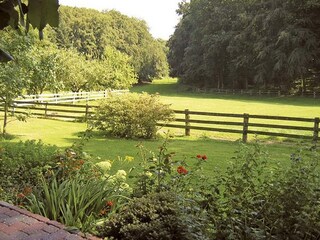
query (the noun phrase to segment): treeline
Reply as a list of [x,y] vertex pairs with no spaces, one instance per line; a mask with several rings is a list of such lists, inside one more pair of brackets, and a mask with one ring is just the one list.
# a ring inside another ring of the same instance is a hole
[[244,89],[253,88],[276,89],[286,92],[304,91],[319,89],[320,79],[320,0],[253,0],[249,1],[245,0],[191,0],[190,2],[182,1],[177,11],[182,17],[168,43],[170,50],[168,56],[172,76],[179,77],[182,83],[201,87]]
[[150,33],[146,22],[133,17],[129,17],[113,10],[100,12],[96,10],[82,8],[60,7],[60,21],[59,28],[53,29],[52,38],[60,48],[74,48],[80,53],[84,54],[87,58],[100,59],[104,59],[106,49],[111,48],[121,52],[129,57],[129,62],[133,67],[139,81],[149,81],[156,78],[167,76],[169,70],[166,55],[166,50],[165,41],[154,39]]
[[44,38],[41,42],[38,38],[38,32],[31,29],[27,35],[20,31],[16,31],[9,27],[1,30],[0,46],[14,57],[15,61],[7,63],[0,63],[0,97],[4,99],[10,99],[24,92],[31,94],[40,94],[45,91],[56,92],[60,91],[103,90],[107,88],[118,89],[125,89],[140,81],[150,81],[154,78],[168,76],[169,70],[166,56],[167,48],[164,41],[155,39],[151,35],[145,22],[135,18],[131,18],[114,11],[101,12],[89,9],[75,8],[61,6],[59,9],[60,13],[60,24],[58,28],[52,28],[48,27],[44,29]]

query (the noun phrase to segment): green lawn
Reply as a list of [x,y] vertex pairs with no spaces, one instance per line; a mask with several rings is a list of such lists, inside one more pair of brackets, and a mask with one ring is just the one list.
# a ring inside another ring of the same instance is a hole
[[[225,94],[219,94],[213,93],[207,94],[203,93],[183,92],[180,91],[176,79],[170,79],[157,80],[152,83],[133,87],[130,91],[137,92],[159,93],[163,102],[171,105],[173,109],[180,110],[188,109],[195,111],[201,111],[223,113],[231,113],[242,114],[244,113],[262,115],[297,117],[311,118],[320,117],[320,100],[311,98],[275,96],[257,96]],[[196,134],[196,136],[200,136],[204,134],[209,137],[221,139],[235,140],[241,137],[239,134],[210,132],[201,132],[192,130],[192,134]],[[269,121],[255,119],[249,121],[257,123],[279,124],[293,126],[300,126],[313,127],[313,123],[307,123],[287,121],[267,120]],[[312,136],[312,132],[289,130],[279,130],[283,133],[296,134],[302,134]],[[213,120],[228,121],[242,122],[242,119],[223,118],[219,117]],[[267,139],[272,141],[277,140],[284,140],[280,138],[259,136],[262,138]],[[175,130],[176,134],[180,135],[184,134],[184,130]],[[191,117],[197,119],[210,120],[202,116]],[[271,131],[270,129],[258,129],[256,130]],[[248,138],[252,140],[254,136]]]
[[256,96],[224,94],[216,94],[212,93],[208,94],[204,93],[180,92],[176,79],[167,78],[169,79],[156,80],[151,84],[147,84],[133,87],[130,91],[137,92],[160,93],[162,101],[167,103],[172,104],[172,108],[179,110],[189,109],[197,111],[223,112],[228,113],[237,113],[241,114],[244,113],[282,116],[303,117],[320,117],[320,99],[298,97],[268,96]]
[[[178,85],[174,79],[157,80],[152,84],[133,87],[132,91],[139,92],[143,91],[152,93],[159,92],[163,102],[170,103],[174,109],[185,109],[217,112],[258,114],[292,116],[303,117],[313,117],[320,116],[320,108],[319,99],[291,97],[265,97],[207,94],[198,94],[178,91]],[[209,157],[205,172],[211,175],[213,168],[224,169],[232,159],[239,145],[237,141],[241,136],[234,134],[224,134],[192,131],[192,137],[187,137],[183,136],[183,131],[170,129],[170,133],[175,137],[170,142],[168,147],[170,151],[176,152],[176,159],[186,159],[191,162],[194,157],[198,154],[205,154]],[[86,129],[86,124],[82,123],[68,122],[55,120],[30,118],[27,122],[20,122],[16,121],[9,123],[7,131],[14,136],[13,141],[32,139],[41,139],[44,143],[65,147],[69,146],[74,142],[79,140],[78,135]],[[106,160],[115,160],[114,167],[128,169],[136,164],[139,160],[137,145],[141,143],[148,149],[156,153],[164,139],[146,141],[106,138],[100,135],[96,134],[85,144],[85,151],[95,156],[99,156],[101,159],[95,161]],[[273,140],[266,142],[264,138],[264,146],[270,154],[272,164],[279,161],[283,164],[287,163],[298,142],[281,142]],[[121,161],[116,161],[119,157],[123,158],[126,156],[132,156],[136,158],[132,163],[121,166]]]
[[[240,147],[238,141],[228,141],[216,140],[204,137],[176,137],[169,140],[168,151],[176,153],[174,159],[179,160],[187,159],[191,166],[197,154],[207,154],[208,160],[205,169],[207,175],[213,174],[213,169],[219,169],[223,171],[228,165],[235,155],[235,151]],[[70,146],[75,142],[79,140],[79,134],[86,129],[86,125],[82,123],[69,122],[45,119],[37,119],[33,118],[25,122],[14,121],[8,125],[8,132],[15,137],[11,141],[16,142],[21,140],[34,139],[40,139],[45,143],[57,146],[63,148]],[[136,165],[141,159],[137,145],[141,144],[147,149],[156,154],[165,139],[162,137],[157,140],[132,140],[112,138],[107,138],[99,134],[94,134],[94,136],[86,142],[84,150],[91,155],[95,157],[100,157],[94,161],[112,160],[114,163],[113,169],[123,169],[127,170]],[[295,146],[291,144],[278,143],[276,144],[265,144],[264,147],[270,155],[270,160],[272,164],[278,161],[282,164],[286,165]],[[135,160],[130,163],[117,161],[120,157],[124,160],[125,156],[132,156]]]

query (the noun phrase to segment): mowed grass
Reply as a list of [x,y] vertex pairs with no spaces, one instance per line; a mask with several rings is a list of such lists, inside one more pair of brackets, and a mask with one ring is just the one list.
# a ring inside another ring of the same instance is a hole
[[197,111],[203,111],[241,114],[245,113],[254,114],[299,117],[320,117],[320,99],[309,98],[305,97],[272,96],[262,96],[238,95],[228,94],[206,93],[196,93],[179,90],[179,86],[176,79],[170,78],[166,78],[168,79],[156,80],[151,84],[147,84],[136,86],[131,89],[132,92],[138,92],[159,93],[163,102],[171,104],[173,109],[180,110],[187,109]]
[[[161,101],[165,103],[170,104],[173,109],[178,110],[188,109],[192,111],[200,111],[221,113],[248,114],[295,117],[310,118],[320,117],[320,99],[298,97],[278,96],[261,96],[239,95],[228,94],[206,93],[197,93],[182,91],[179,90],[179,86],[176,79],[168,78],[169,79],[157,80],[152,83],[133,87],[130,91],[137,92],[159,93],[161,97]],[[313,123],[297,122],[287,121],[267,120],[251,119],[248,122],[255,123],[280,124],[281,125],[313,127]],[[239,134],[211,132],[202,132],[191,130],[192,134],[199,136],[204,134],[209,137],[232,140],[235,140],[241,137]],[[275,130],[284,133],[312,136],[312,132],[306,131],[286,130]],[[216,117],[209,119],[212,120],[242,122],[242,118],[226,118]],[[261,138],[275,141],[284,140],[282,138],[259,136]],[[209,120],[208,117],[191,115],[191,119],[196,119]],[[184,134],[184,130],[175,130],[178,136]],[[254,128],[257,130],[271,132],[275,129],[260,129]],[[228,127],[241,130],[241,127],[234,127],[230,126]],[[253,139],[253,134],[248,138]],[[284,139],[291,142],[291,139]],[[180,115],[179,117],[184,117]]]
[[[180,91],[175,79],[156,80],[151,84],[133,87],[130,91],[139,92],[159,93],[162,101],[172,105],[172,108],[182,110],[187,108],[191,110],[215,112],[238,113],[243,113],[286,116],[305,117],[313,118],[320,115],[320,110],[319,99],[292,97],[266,97],[212,94],[200,94]],[[170,133],[175,137],[169,139],[168,151],[176,153],[174,159],[179,160],[185,159],[192,165],[197,154],[206,154],[208,157],[207,165],[204,170],[206,174],[212,175],[215,169],[225,170],[233,159],[239,146],[238,140],[242,136],[235,134],[227,134],[191,131],[191,137],[185,137],[182,130],[178,130],[170,129]],[[20,122],[16,121],[9,123],[7,131],[15,137],[12,141],[32,139],[40,139],[45,143],[55,145],[62,148],[70,146],[75,142],[79,140],[79,136],[86,128],[86,123],[70,122],[46,119],[29,118],[27,122]],[[114,170],[119,169],[129,169],[138,165],[141,160],[137,146],[141,144],[151,152],[156,154],[164,139],[164,135],[157,140],[129,140],[106,137],[96,132],[91,139],[85,145],[84,150],[95,157],[94,161],[98,161],[109,160],[114,161]],[[270,156],[270,166],[278,162],[285,167],[289,163],[290,156],[298,147],[299,141],[290,142],[268,141],[267,143],[263,137],[258,136],[258,139],[264,139],[263,146]],[[118,160],[126,158],[124,156],[132,156],[136,159],[130,163]],[[301,144],[311,144],[307,140]],[[162,129],[164,133],[169,129]]]
[[[84,151],[93,156],[93,161],[97,162],[107,160],[113,161],[113,171],[120,169],[128,170],[134,167],[138,167],[142,159],[140,154],[139,145],[143,147],[147,151],[147,155],[157,154],[159,148],[165,140],[163,136],[156,140],[131,140],[106,137],[98,133],[94,133],[92,138],[85,142]],[[224,141],[212,139],[204,137],[176,137],[168,139],[168,152],[174,152],[174,160],[186,160],[190,165],[190,169],[195,161],[196,154],[205,154],[209,157],[204,168],[204,173],[210,176],[214,176],[215,170],[219,170],[224,171],[231,162],[240,146],[239,141]],[[62,149],[69,147],[74,143],[80,141],[79,137],[86,128],[86,124],[82,123],[45,119],[40,119],[32,118],[25,122],[11,122],[8,126],[8,131],[14,138],[9,141],[16,142],[23,140],[34,139],[36,140],[41,139],[44,143],[58,146]],[[291,144],[267,144],[262,147],[270,154],[270,167],[278,162],[285,167],[288,163],[290,158],[290,154],[295,151],[295,146]],[[135,157],[133,162],[120,161],[127,156]]]

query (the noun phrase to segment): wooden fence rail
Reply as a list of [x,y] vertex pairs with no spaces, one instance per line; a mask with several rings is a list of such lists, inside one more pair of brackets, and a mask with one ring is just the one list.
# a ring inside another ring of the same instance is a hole
[[[291,94],[286,94],[282,92],[279,90],[258,90],[252,89],[248,90],[244,89],[226,89],[206,88],[200,88],[192,86],[182,85],[182,88],[187,89],[185,88],[190,89],[194,92],[201,93],[206,93],[227,94],[254,95],[263,96],[261,95],[268,96],[274,96],[289,95]],[[308,92],[297,93],[292,95],[299,96],[303,96],[308,97],[319,98],[320,96],[320,92],[318,91],[306,91]]]
[[[242,114],[218,113],[210,112],[192,111],[187,109],[185,110],[174,110],[176,117],[173,122],[164,124],[159,122],[157,125],[171,128],[185,129],[185,136],[191,136],[191,130],[232,133],[241,134],[243,142],[246,142],[249,134],[253,134],[271,136],[292,138],[307,139],[315,141],[319,140],[319,117],[311,118],[291,117],[283,116],[251,115],[246,113]],[[48,102],[44,103],[34,103],[31,105],[29,101],[25,102],[19,101],[17,106],[16,101],[9,109],[11,113],[30,113],[35,116],[39,116],[47,118],[57,118],[68,119],[85,120],[89,119],[93,113],[93,108],[96,106],[91,106],[87,104],[70,104],[52,103]],[[0,105],[0,111],[3,111],[3,105]],[[25,103],[29,104],[26,107]]]
[[[190,136],[192,130],[212,131],[216,132],[237,133],[242,135],[242,139],[245,143],[248,138],[248,134],[253,134],[270,136],[305,139],[311,139],[316,142],[319,138],[319,118],[301,118],[297,117],[275,116],[260,115],[240,114],[219,113],[192,111],[187,109],[183,111],[179,110],[174,111],[179,116],[184,115],[184,117],[176,117],[175,122],[185,124],[179,124],[171,123],[164,125],[167,127],[185,129],[185,136]],[[200,116],[207,117],[207,119],[190,118],[193,117]],[[287,133],[288,130],[293,130],[295,133]],[[286,131],[287,132],[275,131],[278,129]],[[287,122],[292,122],[292,125],[288,125]],[[222,120],[216,120],[220,118]],[[230,119],[232,120],[225,120]]]

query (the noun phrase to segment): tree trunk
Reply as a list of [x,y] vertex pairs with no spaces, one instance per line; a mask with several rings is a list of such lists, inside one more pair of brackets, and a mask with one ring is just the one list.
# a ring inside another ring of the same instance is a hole
[[6,133],[7,120],[8,116],[8,102],[6,101],[4,101],[4,116],[3,125],[2,134],[5,135]]

